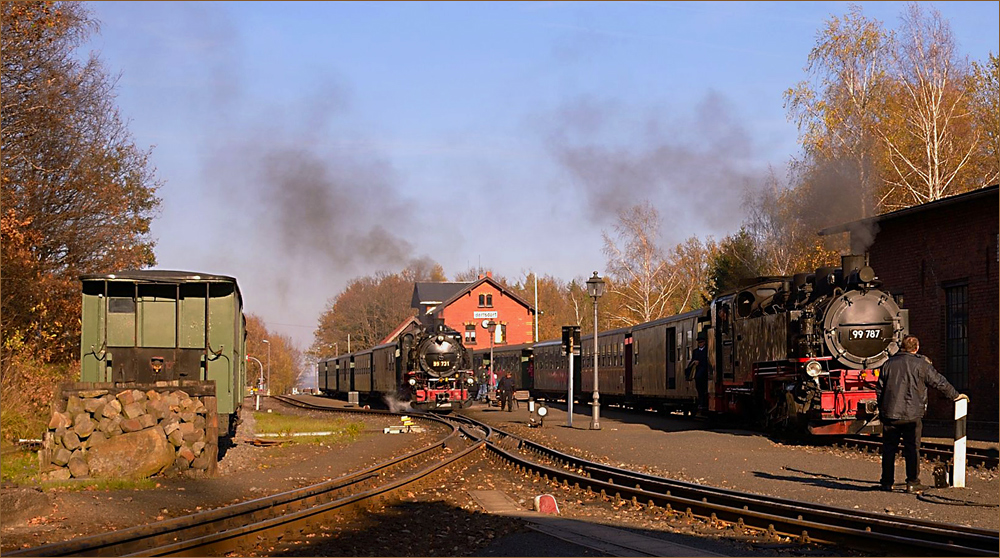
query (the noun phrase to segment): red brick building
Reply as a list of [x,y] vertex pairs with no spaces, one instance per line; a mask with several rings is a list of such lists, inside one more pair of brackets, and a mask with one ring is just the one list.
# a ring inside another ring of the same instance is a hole
[[431,282],[415,284],[411,306],[419,309],[419,316],[430,314],[442,319],[446,325],[462,333],[466,345],[472,349],[490,345],[488,322],[495,322],[494,345],[519,344],[533,341],[533,330],[535,310],[532,306],[496,282],[489,273],[473,283],[461,283]]
[[[1000,258],[998,215],[998,186],[991,186],[861,221],[824,230],[820,234],[830,234],[850,230],[855,237],[875,232],[874,242],[869,249],[869,263],[890,293],[903,296],[903,306],[909,309],[909,330],[921,340],[920,353],[931,359],[935,366],[959,391],[970,395],[969,420],[993,431],[997,429],[1000,399],[998,361],[998,265]],[[927,419],[952,421],[953,404],[932,389]],[[852,247],[860,239],[852,237]]]

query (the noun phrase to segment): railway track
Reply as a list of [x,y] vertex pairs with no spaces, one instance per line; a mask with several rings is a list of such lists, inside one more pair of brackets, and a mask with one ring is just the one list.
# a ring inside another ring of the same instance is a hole
[[736,530],[750,528],[762,531],[773,537],[784,536],[803,543],[813,542],[830,544],[884,554],[927,555],[996,556],[1000,542],[998,532],[961,526],[838,508],[811,502],[803,502],[746,493],[657,477],[592,462],[551,449],[536,443],[484,425],[466,417],[470,424],[477,424],[488,437],[488,448],[494,457],[518,472],[536,475],[548,481],[600,494],[607,499],[630,502],[637,507],[656,507],[715,523],[726,522]]
[[[967,446],[966,453],[967,466],[976,468],[995,469],[1000,468],[1000,451],[996,448],[980,448]],[[868,435],[838,437],[830,439],[826,443],[847,448],[854,448],[869,452],[877,453],[881,451],[881,437]],[[951,463],[954,459],[953,444],[930,442],[923,440],[920,447],[921,457],[933,462]],[[616,407],[615,411],[660,416],[666,416],[660,411],[634,408]],[[706,422],[705,417],[695,416],[678,416],[679,419],[701,422]],[[565,403],[549,403],[561,409],[565,411]]]
[[[472,455],[485,444],[485,438],[470,427],[462,427],[430,415],[412,415],[418,420],[446,425],[449,433],[433,443],[395,459],[343,477],[303,488],[216,509],[123,530],[9,552],[6,556],[170,556],[175,555],[206,556],[230,553],[243,554],[264,541],[273,540],[292,534],[311,533],[331,515],[371,506],[378,501],[393,499],[401,491],[412,490],[437,472]],[[389,411],[356,409],[340,410],[304,403],[286,398],[280,398],[283,402],[303,408],[328,410],[344,414],[364,413],[398,415]]]
[[[1000,458],[1000,452],[995,448],[983,448],[967,447],[966,452],[967,466],[972,467],[978,467],[988,469],[997,469]],[[950,463],[954,460],[953,448],[951,444],[922,441],[920,447],[920,452],[922,457],[931,461]],[[881,438],[868,436],[853,436],[842,438],[834,443],[847,447],[853,447],[876,453],[881,452]]]

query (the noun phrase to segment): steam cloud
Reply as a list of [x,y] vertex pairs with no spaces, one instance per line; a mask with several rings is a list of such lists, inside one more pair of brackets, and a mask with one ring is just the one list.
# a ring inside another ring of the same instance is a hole
[[[548,131],[550,149],[555,159],[570,176],[573,184],[584,197],[587,217],[603,222],[613,220],[622,209],[648,199],[660,208],[662,215],[689,215],[714,229],[727,231],[741,220],[741,193],[748,185],[761,183],[762,171],[747,164],[753,155],[753,145],[749,135],[720,95],[711,93],[704,98],[691,116],[668,122],[659,114],[646,116],[638,125],[633,125],[622,116],[623,111],[615,104],[583,100],[563,107],[554,118]],[[624,138],[618,147],[592,143],[589,137],[608,137],[612,135]]]

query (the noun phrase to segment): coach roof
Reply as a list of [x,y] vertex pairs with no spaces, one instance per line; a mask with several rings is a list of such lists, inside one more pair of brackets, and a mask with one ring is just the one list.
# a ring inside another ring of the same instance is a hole
[[87,274],[79,276],[81,281],[94,280],[119,280],[154,283],[216,282],[237,283],[236,278],[229,276],[217,275],[186,271],[149,269],[151,270],[125,270],[118,272],[106,274]]

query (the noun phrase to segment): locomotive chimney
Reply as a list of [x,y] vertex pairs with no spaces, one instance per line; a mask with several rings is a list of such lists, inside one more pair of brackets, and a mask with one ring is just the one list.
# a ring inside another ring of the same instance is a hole
[[847,278],[851,273],[860,269],[865,265],[865,256],[861,254],[842,255],[842,264],[843,276]]

